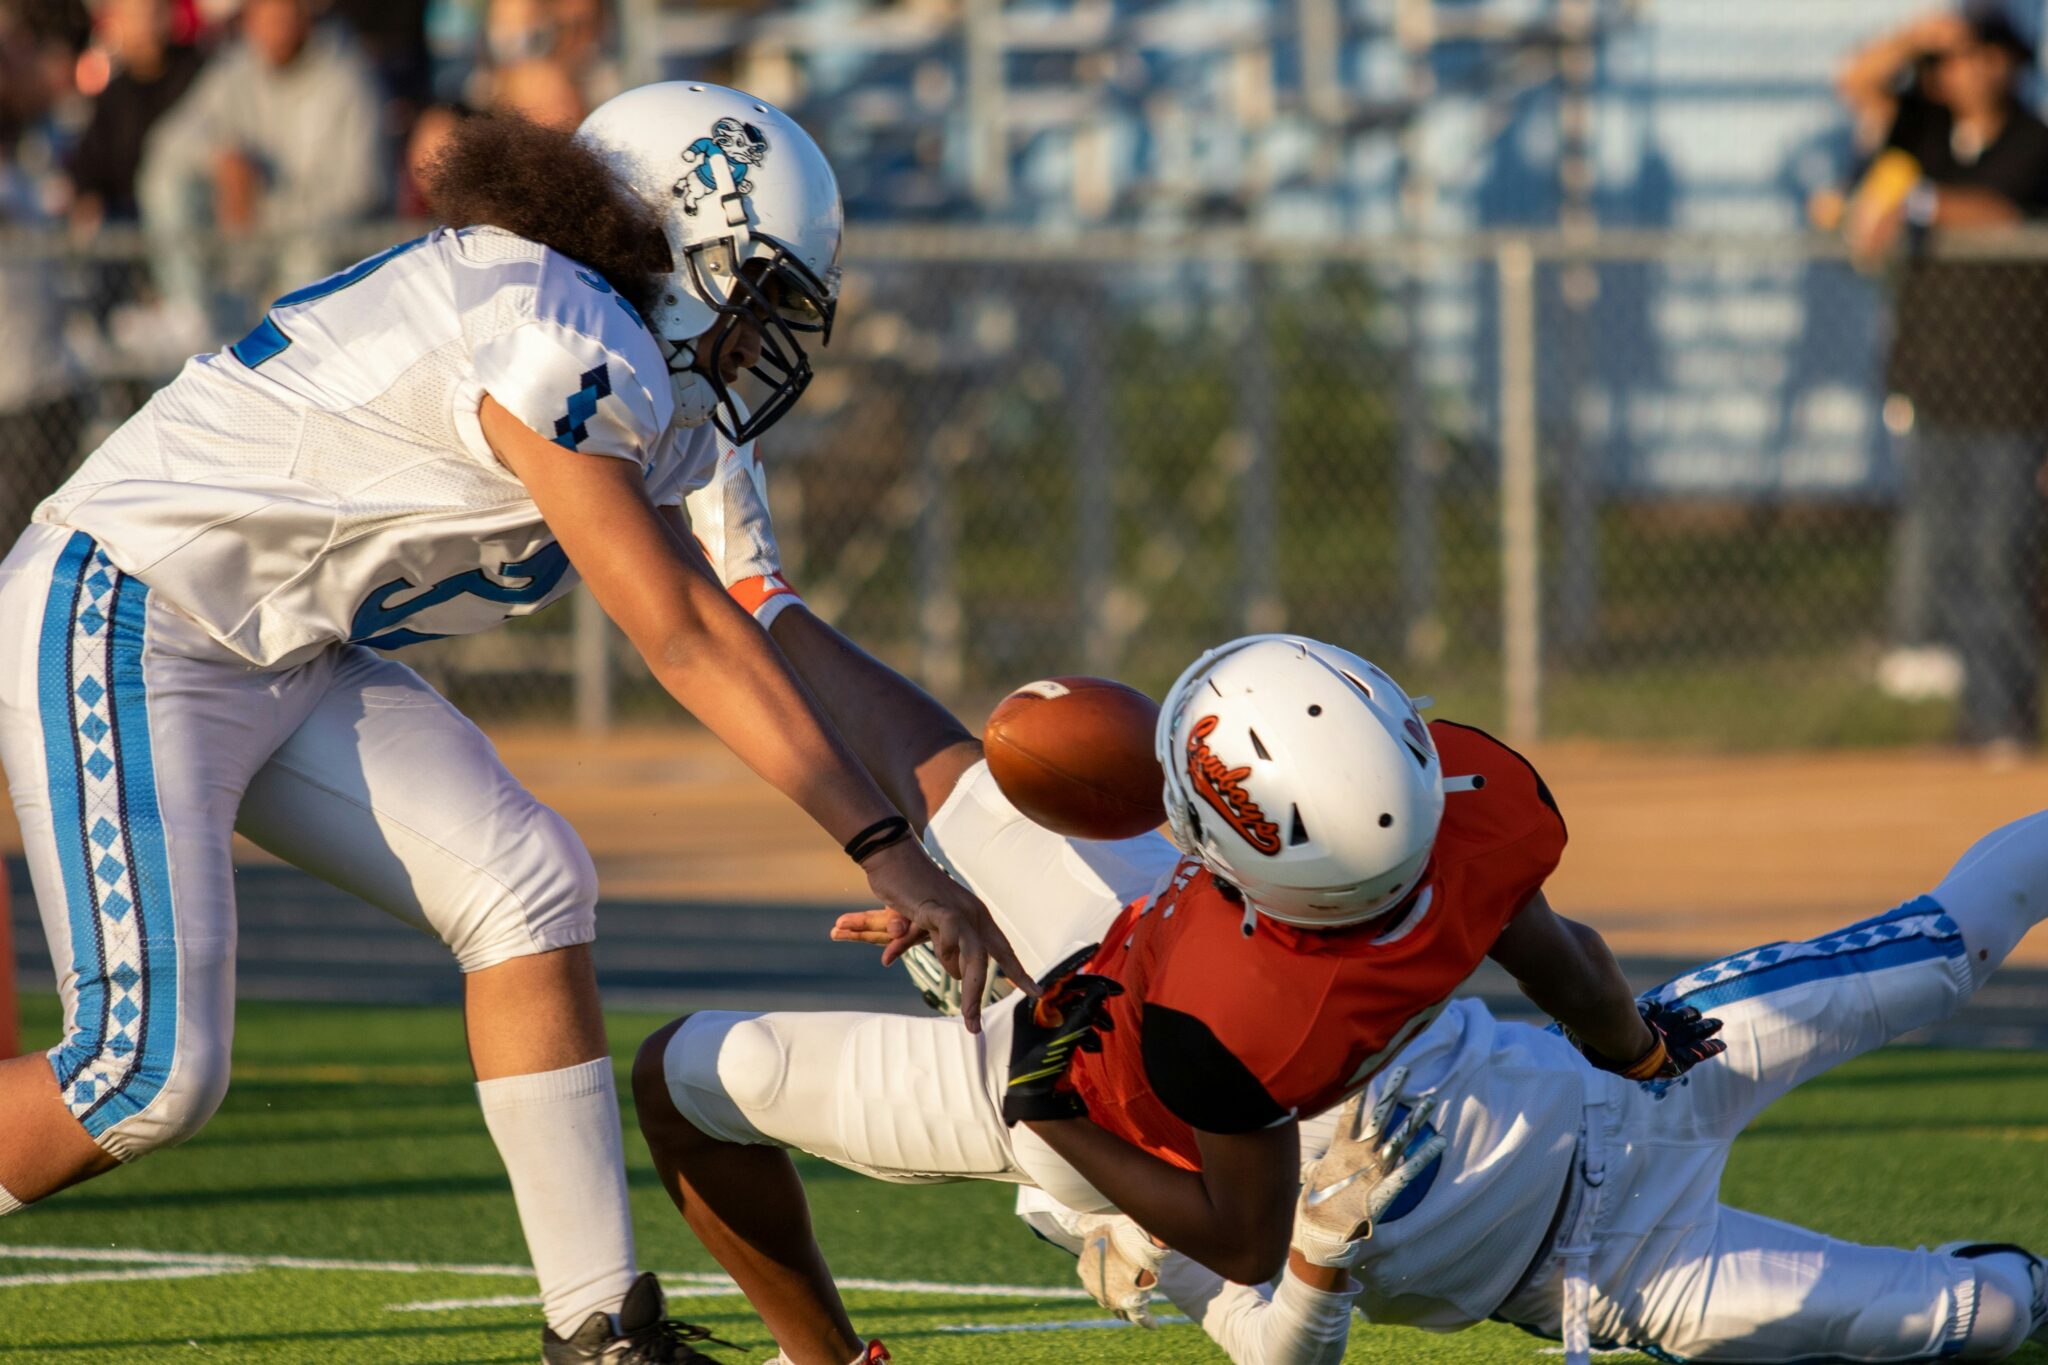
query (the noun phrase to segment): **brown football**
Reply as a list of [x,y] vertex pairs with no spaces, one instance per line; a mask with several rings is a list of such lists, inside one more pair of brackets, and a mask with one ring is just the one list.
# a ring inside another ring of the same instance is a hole
[[1155,828],[1164,821],[1161,772],[1152,749],[1159,708],[1148,696],[1123,684],[1098,677],[1068,676],[1035,682],[1013,692],[994,709],[984,730],[984,747],[990,770],[1006,797],[1031,820],[1062,835],[1098,840],[1125,839]]

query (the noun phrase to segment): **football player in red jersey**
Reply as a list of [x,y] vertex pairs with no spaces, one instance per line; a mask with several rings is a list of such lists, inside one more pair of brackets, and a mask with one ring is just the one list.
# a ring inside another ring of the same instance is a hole
[[[1645,1018],[1599,936],[1552,913],[1540,892],[1565,843],[1565,827],[1542,781],[1522,758],[1479,731],[1446,723],[1427,726],[1388,675],[1353,654],[1298,637],[1253,637],[1203,656],[1168,695],[1159,736],[1176,847],[1155,834],[1110,844],[1064,839],[1027,822],[997,791],[974,741],[925,696],[802,612],[773,632],[816,693],[889,719],[890,748],[862,749],[861,726],[846,729],[886,790],[903,796],[935,854],[985,899],[1026,965],[1049,987],[1038,1005],[1015,996],[990,1010],[979,1038],[938,1020],[879,1014],[699,1012],[662,1028],[643,1046],[634,1074],[639,1116],[663,1182],[694,1231],[747,1294],[793,1365],[838,1365],[866,1350],[832,1286],[787,1149],[796,1147],[878,1179],[907,1183],[977,1178],[1036,1185],[1073,1209],[1122,1210],[1160,1241],[1241,1283],[1270,1280],[1286,1258],[1300,1176],[1296,1122],[1360,1089],[1487,955],[1507,966],[1535,1002],[1566,1023],[1595,1062],[1632,1076],[1674,1075],[1719,1050],[1708,1025],[1679,1028],[1667,1043],[1659,1018]],[[892,958],[911,946],[909,925],[886,911],[845,917],[836,936],[885,943]],[[929,744],[907,743],[906,715],[927,713]]]

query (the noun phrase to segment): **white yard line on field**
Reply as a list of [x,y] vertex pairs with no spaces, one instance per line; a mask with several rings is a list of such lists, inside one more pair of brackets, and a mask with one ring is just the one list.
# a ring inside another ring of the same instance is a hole
[[[540,1300],[537,1295],[502,1295],[489,1297],[430,1300],[385,1305],[385,1311],[397,1313],[423,1313],[538,1306]],[[671,1291],[667,1297],[678,1297]]]
[[[1005,1324],[958,1324],[937,1326],[935,1331],[951,1334],[1000,1334],[1131,1327],[1135,1324],[1114,1317],[1045,1322],[1036,1322]],[[1153,1319],[1160,1325],[1186,1324],[1192,1320],[1184,1316],[1173,1314],[1156,1314]]]
[[[531,1267],[511,1264],[477,1264],[165,1251],[116,1247],[17,1246],[0,1243],[0,1260],[54,1260],[122,1265],[203,1268],[224,1272],[269,1269],[395,1274],[433,1274],[532,1279]],[[1086,1299],[1088,1294],[1076,1287],[1014,1285],[846,1277],[837,1281],[843,1289],[965,1297],[1046,1300]],[[729,1277],[714,1273],[669,1271],[656,1273],[666,1284],[718,1293],[738,1292]]]
[[128,1269],[0,1275],[0,1289],[27,1286],[199,1278],[213,1277],[242,1273],[239,1269],[199,1265],[166,1265]]
[[74,1261],[140,1265],[174,1265],[214,1267],[227,1270],[279,1269],[407,1274],[441,1274],[531,1278],[531,1267],[518,1265],[465,1264],[190,1252],[170,1252],[118,1247],[97,1248],[0,1245],[0,1260],[14,1259]]

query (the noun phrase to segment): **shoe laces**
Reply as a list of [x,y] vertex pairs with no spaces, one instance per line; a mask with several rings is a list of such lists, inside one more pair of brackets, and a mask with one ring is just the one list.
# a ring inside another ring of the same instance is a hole
[[702,1342],[733,1350],[742,1349],[735,1344],[716,1337],[709,1328],[678,1319],[661,1319],[635,1333],[632,1339],[634,1349],[620,1360],[619,1365],[670,1365],[695,1359],[709,1359],[694,1349],[693,1343]]

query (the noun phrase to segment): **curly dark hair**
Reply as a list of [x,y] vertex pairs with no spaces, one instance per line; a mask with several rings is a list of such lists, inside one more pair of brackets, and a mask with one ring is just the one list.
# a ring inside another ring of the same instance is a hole
[[592,269],[645,314],[658,302],[672,261],[659,212],[622,181],[598,153],[566,131],[547,127],[511,113],[490,113],[462,118],[424,171],[423,191],[436,216],[451,227],[492,225],[548,247]]

